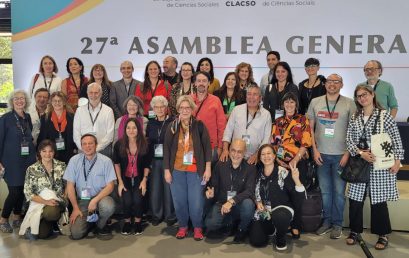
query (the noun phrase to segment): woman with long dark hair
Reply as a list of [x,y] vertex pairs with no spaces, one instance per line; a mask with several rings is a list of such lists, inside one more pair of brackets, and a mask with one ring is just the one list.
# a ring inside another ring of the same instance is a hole
[[110,107],[111,106],[110,99],[109,97],[112,84],[113,83],[109,80],[105,67],[101,64],[95,64],[92,68],[90,74],[90,79],[88,84],[95,82],[99,83],[101,85],[102,91],[101,102],[106,105]]
[[240,88],[239,79],[235,72],[230,72],[226,74],[222,87],[214,92],[215,96],[219,97],[223,107],[225,115],[228,118],[231,112],[235,106],[246,103],[246,91]]
[[[141,223],[143,212],[143,196],[145,196],[147,188],[147,182],[149,173],[150,161],[147,154],[148,152],[148,144],[142,132],[142,128],[139,122],[134,118],[129,118],[125,124],[123,138],[116,142],[114,149],[113,161],[118,181],[118,193],[122,200],[124,212],[125,222],[121,233],[128,236],[133,230],[136,235],[142,234],[143,230]],[[132,219],[134,219],[134,230],[132,227]]]
[[142,85],[136,85],[135,95],[142,99],[144,106],[144,114],[147,118],[152,119],[156,117],[150,105],[151,100],[155,96],[163,96],[169,100],[170,94],[172,89],[172,85],[165,81],[161,78],[161,73],[162,75],[160,64],[156,61],[150,61],[146,66],[144,76],[144,81]]
[[67,97],[67,102],[75,112],[78,106],[78,100],[82,97],[87,98],[87,92],[88,78],[84,76],[84,67],[83,63],[78,57],[72,57],[67,60],[66,67],[69,77],[63,80],[61,84],[61,90]]
[[245,90],[251,85],[257,85],[254,80],[253,75],[253,71],[252,67],[249,63],[241,62],[236,66],[235,73],[236,73],[239,80],[239,82],[240,88]]
[[181,66],[178,77],[178,82],[173,85],[173,89],[172,89],[169,101],[169,106],[170,114],[174,116],[178,114],[176,107],[177,100],[180,96],[185,95],[191,95],[195,93],[196,93],[196,87],[195,87],[193,82],[194,68],[192,64],[188,62],[184,62]]

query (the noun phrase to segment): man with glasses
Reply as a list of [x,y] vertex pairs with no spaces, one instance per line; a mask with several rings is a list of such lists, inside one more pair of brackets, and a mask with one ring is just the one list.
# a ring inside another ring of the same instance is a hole
[[392,117],[395,118],[398,110],[398,104],[395,95],[393,86],[389,83],[385,81],[379,79],[382,74],[383,70],[382,64],[376,60],[369,60],[364,67],[364,71],[367,81],[361,84],[369,85],[373,88],[376,94],[376,98],[380,105],[388,111],[389,111]]
[[230,146],[228,162],[223,162],[219,161],[216,165],[211,178],[210,186],[207,187],[206,196],[207,199],[214,199],[215,203],[206,217],[205,223],[209,233],[214,232],[220,229],[224,226],[228,226],[232,225],[233,220],[239,220],[238,229],[233,241],[239,243],[244,241],[248,230],[248,227],[253,217],[255,209],[255,205],[253,201],[255,189],[255,180],[257,173],[255,166],[251,165],[244,161],[244,155],[246,148],[246,143],[241,139],[235,139]]
[[134,68],[132,62],[128,61],[124,61],[120,67],[120,71],[122,74],[123,78],[113,83],[110,92],[110,98],[111,106],[115,115],[115,119],[117,119],[123,115],[124,115],[126,110],[124,109],[123,104],[127,97],[134,95],[136,87],[136,85],[141,85],[143,83],[133,78]]
[[349,120],[352,115],[357,109],[353,100],[341,95],[340,91],[343,86],[343,82],[342,77],[336,74],[331,74],[327,79],[325,85],[326,91],[326,95],[315,98],[311,101],[308,112],[313,139],[312,143],[314,156],[314,159],[318,166],[318,177],[322,195],[323,203],[323,219],[322,226],[315,232],[319,235],[323,235],[331,231],[330,238],[337,239],[341,237],[342,233],[343,215],[345,200],[344,196],[346,183],[339,177],[339,172],[346,164],[349,158],[349,153],[346,149],[346,133]]
[[49,100],[50,95],[49,91],[45,88],[40,88],[35,91],[34,98],[35,102],[30,105],[29,110],[28,109],[31,119],[31,120],[33,127],[32,131],[33,141],[36,146],[37,144],[37,140],[40,133],[40,129],[41,125],[40,120],[41,116],[45,114]]

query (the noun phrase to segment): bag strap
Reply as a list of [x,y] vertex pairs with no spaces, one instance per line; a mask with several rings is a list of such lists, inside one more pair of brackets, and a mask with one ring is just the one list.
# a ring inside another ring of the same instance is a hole
[[41,74],[37,73],[36,74],[34,78],[32,87],[31,96],[32,96],[34,91],[35,85],[40,75]]
[[376,132],[376,126],[380,118],[381,120],[381,128],[380,133],[384,132],[383,131],[383,110],[380,110],[378,116],[376,118],[372,132],[372,134],[373,136]]

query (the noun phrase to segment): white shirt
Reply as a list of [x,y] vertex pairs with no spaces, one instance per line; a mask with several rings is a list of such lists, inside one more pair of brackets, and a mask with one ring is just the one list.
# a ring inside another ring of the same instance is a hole
[[30,106],[28,110],[28,112],[30,115],[31,121],[33,126],[32,133],[33,141],[34,145],[37,145],[37,140],[40,132],[41,124],[39,115],[36,108],[35,102],[33,102]]
[[61,86],[62,80],[58,75],[54,74],[53,73],[53,78],[49,78],[47,77],[44,81],[44,77],[42,73],[37,73],[39,74],[38,78],[34,84],[35,74],[31,80],[29,90],[29,95],[32,101],[34,102],[34,95],[36,91],[37,90],[41,88],[47,88],[50,93],[51,94],[58,91],[61,91]]
[[[74,142],[75,142],[79,150],[81,150],[81,136],[88,133],[94,134],[97,138],[98,142],[97,148],[97,152],[98,152],[104,149],[113,142],[114,130],[114,125],[115,123],[113,111],[110,107],[100,102],[94,110],[90,104],[83,106],[78,107],[74,116],[73,133]],[[94,125],[92,121],[92,120],[94,120]]]

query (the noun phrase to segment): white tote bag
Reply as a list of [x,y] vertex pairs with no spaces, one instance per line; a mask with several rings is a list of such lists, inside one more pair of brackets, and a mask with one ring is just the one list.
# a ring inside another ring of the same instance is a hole
[[375,161],[373,164],[374,170],[389,169],[394,165],[395,161],[393,150],[393,145],[390,137],[384,130],[384,116],[386,111],[382,110],[380,116],[380,133],[371,136],[371,151],[375,156]]

